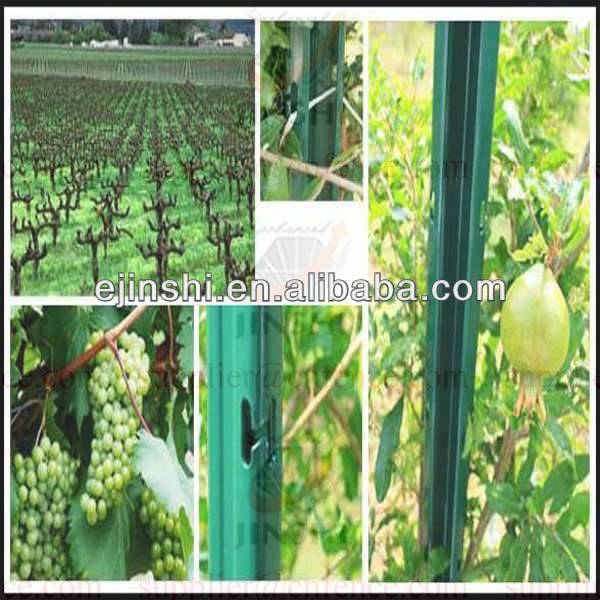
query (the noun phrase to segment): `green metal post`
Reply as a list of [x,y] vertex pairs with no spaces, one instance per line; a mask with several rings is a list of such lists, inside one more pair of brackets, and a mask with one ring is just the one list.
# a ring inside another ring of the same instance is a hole
[[208,360],[209,528],[209,571],[211,580],[273,580],[279,578],[280,560],[280,523],[282,466],[281,445],[282,307],[246,306],[208,307]]
[[[339,156],[341,149],[341,131],[342,121],[341,117],[343,108],[344,91],[343,80],[345,60],[345,38],[346,30],[345,23],[338,24],[338,34],[336,64],[336,92],[335,123],[333,157]],[[338,200],[339,190],[336,186],[331,186],[331,200]]]
[[[303,160],[317,166],[328,166],[340,151],[341,133],[341,115],[343,103],[343,77],[345,42],[345,24],[333,22],[294,22],[289,25],[290,50],[287,71],[289,95],[291,99],[288,108],[289,112],[297,111],[294,129],[298,137]],[[290,178],[293,198],[300,199],[306,185],[310,182],[311,178],[302,174],[292,173]],[[317,199],[330,200],[337,198],[338,190],[330,184],[326,184]],[[308,104],[333,87],[335,91],[322,100],[311,109]]]
[[[297,117],[293,128],[299,139],[302,157],[307,158],[310,152],[310,117],[309,113],[310,91],[310,80],[311,74],[310,70],[311,32],[313,26],[312,22],[295,22],[290,24],[289,32],[290,46],[290,59],[288,63],[288,81],[289,85],[295,84],[294,101],[291,105],[291,112],[297,111]],[[293,199],[301,197],[304,188],[308,181],[308,176],[292,172],[290,178],[292,194]]]
[[[485,210],[488,194],[499,35],[499,24],[492,22],[445,22],[436,24],[435,46],[432,153],[432,210],[429,232],[428,279],[430,291],[434,281],[444,279],[452,285],[459,280],[467,280],[473,285],[481,277],[485,234]],[[450,560],[449,570],[441,579],[452,581],[459,580],[462,560],[468,462],[463,455],[466,428],[473,401],[479,314],[479,303],[474,299],[463,302],[455,299],[439,302],[432,299],[428,307],[427,321],[425,490],[427,523],[427,545],[429,551],[440,547],[446,550]]]

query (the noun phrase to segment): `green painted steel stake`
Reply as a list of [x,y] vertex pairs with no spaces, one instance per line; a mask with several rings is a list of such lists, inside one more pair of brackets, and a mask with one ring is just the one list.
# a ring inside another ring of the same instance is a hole
[[222,306],[208,308],[208,371],[209,551],[209,572],[211,580],[274,580],[279,578],[280,564],[280,524],[282,467],[281,438],[282,308],[275,306]]
[[[492,22],[445,22],[436,24],[434,79],[432,153],[432,210],[429,233],[428,275],[429,290],[435,280],[446,279],[451,285],[460,280],[467,280],[473,285],[481,277],[485,234],[485,211],[488,193],[499,37],[499,24]],[[432,299],[428,307],[427,321],[425,489],[428,551],[443,547],[450,559],[449,569],[440,579],[451,581],[459,580],[462,560],[468,462],[463,455],[466,428],[473,401],[479,314],[479,304],[475,299],[464,302],[452,299],[441,303]]]
[[[336,62],[336,93],[334,147],[333,148],[333,158],[337,157],[340,153],[341,149],[341,133],[344,90],[343,80],[345,60],[345,42],[346,28],[345,23],[338,23],[338,30],[337,51]],[[332,185],[331,188],[331,200],[337,200],[339,195],[339,189]]]
[[[300,143],[302,160],[320,166],[328,166],[339,153],[341,138],[341,115],[343,103],[343,77],[345,38],[345,24],[332,22],[293,22],[289,26],[290,49],[287,68],[288,92],[291,99],[288,108],[289,113],[297,110],[297,116],[294,128]],[[298,173],[290,173],[292,198],[301,200],[305,187],[313,178]],[[328,183],[323,188],[318,196],[319,200],[328,200],[337,199],[338,189]],[[331,88],[335,86],[335,93],[328,96],[310,110],[309,103]]]
[[[294,129],[299,139],[302,157],[306,160],[309,155],[311,142],[309,106],[310,98],[310,81],[311,73],[310,69],[311,39],[312,22],[295,22],[290,24],[289,30],[290,48],[290,55],[288,63],[288,88],[294,82],[296,86],[295,103],[290,109],[298,111]],[[290,178],[292,198],[297,199],[301,197],[303,190],[309,179],[306,175],[290,171]]]

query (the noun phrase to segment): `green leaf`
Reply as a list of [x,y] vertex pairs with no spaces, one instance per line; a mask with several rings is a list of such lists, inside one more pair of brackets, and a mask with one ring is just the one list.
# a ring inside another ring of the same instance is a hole
[[260,99],[261,109],[268,110],[272,105],[276,96],[276,87],[274,82],[270,75],[265,70],[261,70],[260,81]]
[[117,308],[112,306],[101,306],[103,307],[93,306],[89,316],[89,326],[92,331],[107,331],[119,324],[122,318]]
[[441,576],[448,568],[450,564],[448,554],[446,549],[442,547],[436,547],[430,553],[426,565],[427,572],[426,577],[426,581],[435,581],[437,577]]
[[140,522],[139,518],[135,518],[132,523],[131,538],[129,548],[127,555],[127,563],[126,568],[128,577],[149,572],[152,566],[152,559],[150,551],[151,545],[151,541],[144,525]]
[[74,416],[76,423],[78,432],[81,433],[81,429],[83,420],[89,413],[90,409],[90,405],[87,384],[88,376],[82,369],[74,374],[67,389],[65,390],[63,398],[67,407],[69,412]]
[[561,568],[563,575],[564,580],[567,582],[578,582],[579,580],[578,574],[573,561],[569,553],[565,547],[561,546]]
[[575,480],[577,484],[584,480],[587,476],[589,472],[589,454],[577,454],[574,459],[575,467]]
[[588,548],[570,536],[568,536],[564,541],[568,549],[573,556],[577,564],[584,574],[589,578],[590,557]]
[[512,100],[506,99],[502,106],[506,117],[510,135],[514,146],[520,159],[524,162],[526,162],[528,151],[528,145],[524,134],[517,104]]
[[551,471],[546,480],[542,489],[544,501],[552,500],[550,510],[553,514],[559,512],[567,503],[571,495],[575,482],[572,464],[567,460],[565,460],[560,463]]
[[182,546],[184,562],[186,563],[188,575],[193,571],[193,532],[189,518],[185,511],[184,507],[181,507],[178,514],[181,534],[180,537]]
[[302,199],[308,201],[314,201],[319,195],[323,189],[326,182],[324,178],[312,178],[304,187],[302,191]]
[[188,377],[193,374],[193,367],[194,345],[193,324],[191,321],[187,321],[182,323],[176,337],[176,341],[180,346],[177,357],[180,370],[180,374],[184,377]]
[[139,441],[134,448],[133,464],[136,471],[140,475],[144,482],[154,493],[159,501],[164,504],[170,514],[178,514],[180,508],[184,507],[190,521],[193,513],[193,497],[192,478],[187,477],[180,465],[174,453],[169,450],[165,441],[142,430]]
[[572,452],[570,440],[563,428],[555,419],[550,418],[546,421],[546,425],[556,445],[562,452],[568,456],[570,456]]
[[281,132],[285,123],[284,117],[280,115],[270,115],[261,121],[261,149],[268,149],[276,152],[279,146]]
[[158,312],[159,307],[155,306],[148,306],[145,310],[132,325],[129,329],[130,332],[134,332],[146,339],[151,339],[153,331],[153,324]]
[[523,509],[523,505],[520,494],[512,484],[506,483],[490,484],[486,487],[487,498],[492,511],[508,518],[516,518],[522,515]]
[[579,526],[586,528],[589,522],[590,508],[590,498],[589,491],[585,491],[577,494],[571,499],[569,510],[571,517],[571,527],[575,528]]
[[556,582],[559,579],[561,571],[561,549],[559,544],[550,532],[546,537],[542,558],[543,567],[546,581]]
[[349,446],[343,446],[340,452],[342,464],[342,470],[344,485],[345,496],[350,500],[354,500],[357,497],[359,484],[359,468],[354,454]]
[[109,511],[106,519],[90,527],[80,506],[80,493],[73,500],[70,512],[70,526],[68,537],[70,558],[75,570],[86,579],[95,580],[123,580],[127,578],[127,559],[130,548],[133,522],[135,517],[130,499],[126,498],[116,507]]
[[270,166],[264,192],[264,200],[271,200],[280,201],[289,199],[288,174],[286,168],[280,160]]
[[57,425],[55,417],[56,417],[57,409],[55,402],[57,395],[56,393],[51,393],[47,400],[45,409],[46,413],[45,432],[52,441],[56,441],[60,444],[62,448],[69,448],[70,446],[69,442],[62,428]]
[[510,554],[510,565],[507,573],[506,580],[508,582],[520,582],[524,581],[527,564],[529,549],[528,539],[522,534],[512,546]]
[[537,536],[533,536],[533,537],[530,549],[529,562],[529,582],[544,582],[544,577],[542,556],[543,554],[543,547],[541,541]]
[[171,430],[170,432],[176,452],[177,458],[180,464],[184,464],[185,454],[187,450],[188,443],[187,439],[188,429],[188,425],[183,417],[183,413],[186,403],[186,395],[183,389],[177,389],[175,399],[173,403],[172,413]]
[[403,398],[400,398],[388,414],[384,417],[375,467],[375,484],[377,501],[382,502],[386,495],[390,484],[393,465],[393,456],[398,446],[403,414]]

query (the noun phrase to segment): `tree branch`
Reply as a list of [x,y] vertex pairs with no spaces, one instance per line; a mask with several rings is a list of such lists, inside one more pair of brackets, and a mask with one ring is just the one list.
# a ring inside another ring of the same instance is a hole
[[353,357],[360,347],[362,342],[361,338],[357,334],[351,341],[344,355],[329,379],[317,394],[311,399],[306,407],[299,417],[284,436],[283,443],[283,447],[288,446],[295,435],[305,424],[310,417],[317,409],[347,368]]
[[[529,432],[527,426],[514,432],[508,424],[504,433],[502,445],[499,458],[494,470],[493,482],[498,483],[502,482],[506,475],[515,451],[517,442],[527,436]],[[489,502],[486,501],[477,528],[469,546],[464,566],[464,569],[469,568],[474,562],[479,550],[492,515],[493,514],[489,506]]]
[[94,345],[82,354],[77,357],[54,375],[50,375],[46,384],[51,389],[62,383],[96,356],[101,350],[107,346],[107,339],[114,341],[136,321],[146,309],[148,305],[139,305],[130,312],[119,324],[109,331]]
[[340,188],[355,194],[362,198],[362,187],[358,184],[333,173],[330,169],[303,162],[276,154],[266,150],[261,150],[261,159],[273,164],[280,163],[287,168],[299,172],[323,179],[335,185]]

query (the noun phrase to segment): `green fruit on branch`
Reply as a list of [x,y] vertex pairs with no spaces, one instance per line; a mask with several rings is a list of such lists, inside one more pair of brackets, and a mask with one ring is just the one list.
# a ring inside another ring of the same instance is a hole
[[140,519],[149,535],[151,542],[152,572],[156,580],[187,580],[187,569],[185,565],[181,540],[181,530],[178,516],[169,514],[164,506],[159,502],[149,488],[145,488],[142,494],[142,505],[139,513]]
[[[133,333],[124,332],[118,339],[118,348],[121,366],[108,346],[100,351],[94,360],[94,368],[88,383],[92,408],[94,438],[91,443],[91,453],[85,491],[81,497],[81,507],[90,526],[105,519],[110,509],[120,503],[125,489],[132,475],[131,459],[137,439],[137,433],[140,425],[129,396],[131,394],[140,412],[143,399],[150,386],[149,360],[143,339]],[[91,337],[89,346],[94,344],[103,336],[102,332],[95,332]]]
[[57,442],[51,442],[47,436],[43,436],[38,445],[34,447],[31,456],[25,457],[18,453],[14,456],[13,463],[19,501],[17,522],[11,526],[11,578],[17,580],[66,580],[74,578],[69,561],[66,542],[67,530],[67,516],[70,500],[77,486],[77,472],[79,461],[71,458],[67,452],[61,449]]
[[500,325],[501,339],[507,358],[520,375],[520,393],[515,409],[515,415],[519,415],[525,407],[530,413],[535,409],[541,421],[545,420],[545,410],[542,394],[542,377],[558,372],[565,360],[569,344],[569,310],[562,292],[551,271],[542,264],[536,264],[516,279],[510,288],[502,308]]

